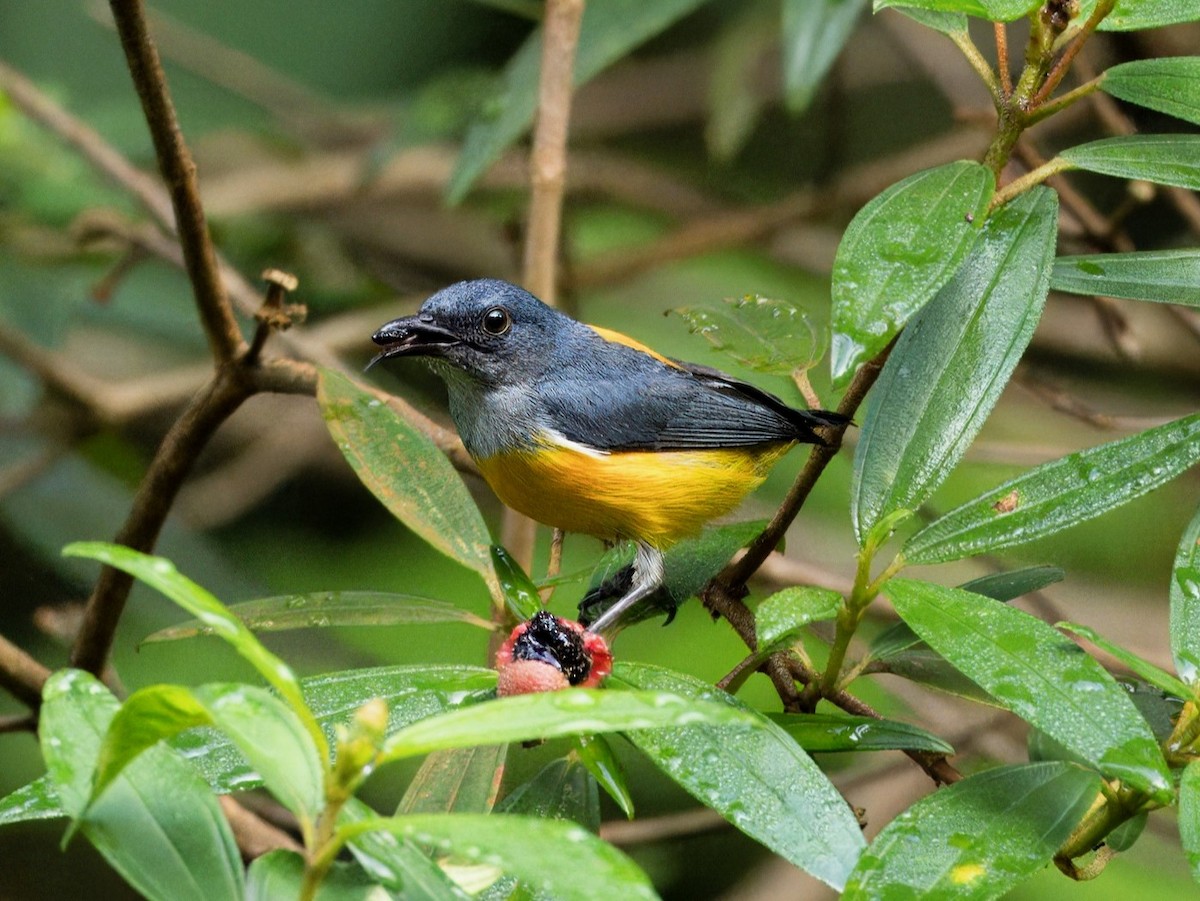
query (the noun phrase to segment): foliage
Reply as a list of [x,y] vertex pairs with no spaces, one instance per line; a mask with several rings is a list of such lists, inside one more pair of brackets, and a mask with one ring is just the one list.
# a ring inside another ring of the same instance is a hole
[[[60,669],[44,678],[36,712],[44,775],[0,800],[0,826],[41,819],[67,819],[67,838],[84,837],[134,889],[149,898],[656,897],[652,877],[599,834],[601,791],[629,818],[644,804],[629,769],[654,769],[733,828],[847,897],[999,898],[1052,863],[1073,879],[1100,873],[1107,860],[1139,842],[1149,814],[1177,808],[1183,857],[1200,880],[1200,510],[1183,530],[1164,598],[1173,671],[1086,623],[1050,622],[1009,602],[1044,589],[1066,573],[1056,567],[1011,567],[955,587],[950,570],[908,568],[991,556],[1055,536],[1153,492],[1200,463],[1200,412],[1140,426],[1131,435],[1051,457],[993,486],[956,484],[958,503],[940,510],[947,480],[962,475],[963,462],[1025,359],[1052,292],[1200,308],[1200,249],[1138,250],[1093,233],[1086,254],[1060,226],[1076,195],[1053,180],[1076,171],[1179,189],[1200,190],[1200,136],[1189,133],[1128,134],[1083,141],[1013,179],[1007,172],[1026,130],[1100,91],[1160,115],[1200,124],[1200,58],[1128,60],[1055,95],[1077,52],[1099,30],[1134,31],[1200,20],[1184,0],[1085,0],[1071,16],[1036,0],[876,0],[950,39],[977,73],[996,105],[997,124],[986,154],[909,172],[864,198],[845,228],[833,260],[828,315],[813,316],[786,300],[751,293],[715,312],[688,305],[677,310],[721,355],[816,394],[809,377],[830,321],[830,374],[812,370],[821,390],[842,392],[842,412],[853,417],[865,397],[849,477],[848,529],[856,547],[850,585],[832,589],[791,579],[750,608],[742,602],[749,574],[725,564],[743,546],[755,570],[778,542],[839,446],[819,447],[771,523],[720,525],[668,553],[664,589],[625,621],[624,627],[699,598],[738,633],[747,646],[718,685],[674,668],[619,658],[603,688],[495,697],[493,671],[463,663],[354,668],[305,679],[257,634],[345,626],[398,626],[407,634],[436,622],[501,636],[561,585],[600,590],[628,558],[620,547],[601,560],[589,584],[585,574],[535,580],[515,543],[502,547],[443,431],[298,339],[287,347],[322,364],[300,375],[261,353],[267,334],[298,314],[270,293],[249,346],[223,357],[214,308],[195,281],[206,336],[217,358],[214,378],[177,425],[212,417],[214,428],[256,389],[314,395],[333,442],[367,490],[491,602],[486,617],[470,610],[461,592],[313,591],[227,604],[164,558],[133,549],[143,536],[132,528],[123,543],[72,542],[65,555],[105,565],[100,586],[121,573],[159,591],[193,618],[148,630],[150,643],[216,637],[250,669],[239,677],[194,684],[184,675],[124,692],[100,680],[107,645],[98,665]],[[761,8],[725,14],[719,68],[733,91],[753,82],[746,69],[764,35],[780,43],[784,106],[805,111],[863,15],[866,2],[785,0],[776,28],[761,28]],[[446,198],[465,203],[486,172],[545,113],[538,93],[548,22],[524,36],[462,136],[462,152],[444,180]],[[980,766],[965,775],[950,762],[960,740],[910,720],[872,676],[889,674],[1010,713],[1032,729],[1027,760]],[[634,53],[703,5],[700,1],[587,3],[570,73],[575,86]],[[838,754],[904,752],[939,784],[870,838],[836,783]],[[234,791],[263,790],[291,817],[299,849],[277,847],[245,867],[219,798]],[[1030,38],[1017,79],[996,70],[971,41],[967,18],[1028,21]],[[713,96],[717,155],[734,156],[762,110],[746,97]],[[87,393],[29,348],[24,333],[0,331],[0,349],[76,403]],[[424,760],[387,814],[371,790],[403,761]],[[509,747],[544,742],[548,762],[527,779],[513,780]],[[20,699],[22,658],[0,646],[1,683]],[[179,485],[159,468],[144,490],[159,499],[163,519]],[[778,705],[737,696],[755,672],[767,673]],[[386,181],[388,170],[377,158],[355,192]],[[869,636],[885,598],[900,621]],[[557,3],[493,5],[550,16]],[[886,716],[862,700],[871,691],[887,704]],[[376,134],[372,153],[397,149]]]

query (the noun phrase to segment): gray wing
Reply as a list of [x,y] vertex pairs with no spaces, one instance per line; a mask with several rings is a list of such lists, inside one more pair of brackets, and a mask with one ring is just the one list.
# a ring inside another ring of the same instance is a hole
[[668,365],[632,348],[606,343],[599,353],[579,354],[569,367],[550,367],[538,387],[549,421],[569,439],[602,450],[677,450],[729,448],[795,441],[823,443],[812,427],[846,421],[836,414],[793,409],[771,394],[713,369],[686,364]]

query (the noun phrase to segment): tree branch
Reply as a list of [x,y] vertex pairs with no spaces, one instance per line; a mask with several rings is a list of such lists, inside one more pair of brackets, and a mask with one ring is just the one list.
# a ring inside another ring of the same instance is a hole
[[50,670],[20,648],[0,635],[0,687],[6,690],[14,697],[35,711],[40,706],[42,687],[50,675]]
[[199,195],[195,165],[181,133],[157,51],[148,33],[142,0],[111,0],[110,5],[134,85],[139,95],[154,145],[160,170],[170,196],[174,219],[194,297],[214,358],[221,362],[233,359],[244,343],[222,281]]

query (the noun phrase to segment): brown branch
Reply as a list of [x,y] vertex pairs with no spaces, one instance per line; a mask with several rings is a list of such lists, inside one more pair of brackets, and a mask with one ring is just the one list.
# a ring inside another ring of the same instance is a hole
[[584,0],[552,0],[547,4],[544,23],[537,119],[530,162],[531,198],[523,268],[525,287],[548,304],[554,305],[557,297],[557,274],[563,203],[567,164],[566,151],[573,87],[573,70],[584,7]]
[[150,131],[161,173],[170,196],[178,236],[195,299],[214,359],[227,362],[239,352],[244,343],[225,291],[200,199],[195,165],[181,133],[157,51],[149,35],[142,0],[111,0],[110,5],[134,85],[138,93]]
[[[234,363],[222,367],[166,434],[138,489],[124,524],[114,539],[116,543],[147,553],[152,551],[177,493],[211,435],[253,392],[253,384]],[[95,673],[103,671],[132,583],[132,577],[105,565],[87,603],[83,626],[71,654],[71,665]]]
[[38,725],[38,718],[32,714],[19,714],[0,717],[0,734],[6,733],[25,732],[36,732]]
[[40,706],[42,688],[51,673],[49,669],[17,646],[0,635],[0,686],[18,700],[34,710]]
[[273,850],[282,849],[303,854],[303,847],[288,833],[267,822],[255,813],[242,806],[236,799],[228,796],[221,796],[218,800],[224,814],[231,827],[235,840],[245,861],[252,860]]
[[1011,77],[1008,49],[1006,27],[1005,22],[994,22],[994,36],[997,54],[997,69],[999,76],[1002,96],[1006,101],[1013,89]]

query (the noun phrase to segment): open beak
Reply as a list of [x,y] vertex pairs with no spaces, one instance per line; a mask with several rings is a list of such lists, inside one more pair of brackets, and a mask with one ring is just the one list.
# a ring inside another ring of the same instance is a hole
[[400,356],[437,356],[450,347],[460,343],[460,339],[452,332],[429,321],[414,316],[394,320],[384,325],[372,336],[372,340],[383,348],[367,365],[367,370],[380,361]]

